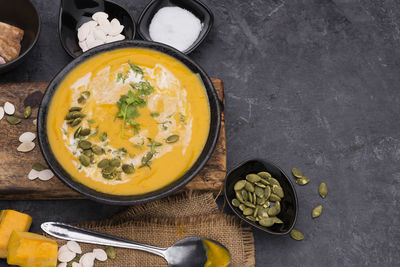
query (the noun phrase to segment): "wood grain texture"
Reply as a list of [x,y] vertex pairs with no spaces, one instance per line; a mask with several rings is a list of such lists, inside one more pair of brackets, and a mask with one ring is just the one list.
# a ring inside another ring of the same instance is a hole
[[[73,199],[84,198],[82,196],[65,185],[56,177],[48,181],[42,181],[38,180],[30,181],[27,176],[31,168],[32,163],[37,162],[45,163],[36,139],[36,146],[33,151],[26,153],[18,152],[17,149],[20,143],[17,138],[24,132],[29,131],[36,132],[36,127],[33,122],[36,118],[39,105],[44,92],[48,84],[47,82],[29,82],[25,83],[0,83],[0,103],[1,107],[7,100],[16,106],[16,116],[22,117],[24,107],[28,105],[32,107],[32,115],[29,119],[23,120],[19,125],[11,125],[7,122],[5,116],[0,122],[0,200],[33,199]],[[226,143],[224,118],[222,114],[222,120],[221,131],[215,151],[204,169],[186,186],[184,190],[198,190],[218,192],[221,190],[226,173]],[[211,79],[222,103],[224,102],[224,91],[223,82],[218,79]]]

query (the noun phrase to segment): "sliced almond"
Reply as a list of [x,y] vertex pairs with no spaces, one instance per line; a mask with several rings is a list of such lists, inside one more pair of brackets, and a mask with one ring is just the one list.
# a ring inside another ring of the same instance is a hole
[[61,246],[58,250],[58,255],[66,251],[70,251],[67,246],[68,245],[65,245]]
[[112,27],[111,32],[109,34],[112,36],[116,36],[118,35],[123,31],[124,27],[125,26],[119,25],[115,25],[113,26]]
[[106,252],[102,249],[93,249],[93,253],[95,258],[96,259],[100,261],[105,261],[107,260],[107,256]]
[[96,40],[100,40],[104,42],[105,42],[107,37],[106,36],[106,35],[102,30],[98,29],[94,29],[93,33]]
[[76,253],[68,250],[66,250],[58,254],[58,260],[61,262],[68,262],[74,259],[76,255]]
[[81,41],[83,42],[79,42],[79,45],[83,52],[87,51],[88,49],[88,47],[86,41]]
[[24,142],[20,144],[17,149],[20,152],[28,152],[34,149],[35,145],[35,143],[31,142]]
[[35,126],[37,125],[37,119],[35,119],[32,121]]
[[54,177],[54,173],[49,169],[45,169],[47,170],[40,171],[38,175],[38,178],[43,181],[45,181],[49,180]]
[[39,172],[33,169],[29,172],[28,177],[29,180],[34,180],[39,177]]
[[15,112],[15,107],[12,103],[8,102],[7,101],[4,105],[4,109],[5,113],[9,115],[13,115]]
[[72,267],[82,267],[82,264],[76,262],[72,262]]
[[107,39],[106,43],[108,43],[124,40],[125,38],[125,36],[121,34],[114,36],[108,36]]
[[94,261],[95,259],[94,254],[89,252],[90,253],[83,254],[81,258],[80,259],[79,263],[84,267],[92,267],[94,265]]
[[92,19],[97,22],[99,22],[101,20],[107,20],[108,18],[108,14],[104,12],[97,12],[92,15]]
[[23,143],[24,142],[31,142],[36,138],[36,134],[32,132],[26,132],[22,134],[21,134],[19,138],[19,141]]
[[81,254],[82,252],[80,245],[77,242],[73,241],[68,241],[67,244],[67,246],[69,250],[78,254]]
[[4,109],[3,107],[0,107],[0,121],[4,116],[4,112],[5,114]]
[[63,262],[59,264],[58,263],[57,267],[67,267],[67,263],[65,262]]

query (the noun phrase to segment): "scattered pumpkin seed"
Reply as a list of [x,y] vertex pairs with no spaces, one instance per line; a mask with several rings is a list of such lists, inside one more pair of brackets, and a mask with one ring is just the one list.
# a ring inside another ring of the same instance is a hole
[[178,141],[179,139],[179,135],[172,135],[170,136],[166,139],[166,143],[174,143]]
[[121,160],[118,158],[113,158],[110,162],[110,166],[117,167],[119,167],[121,164]]
[[106,247],[105,251],[107,255],[107,257],[111,259],[115,259],[116,257],[116,251],[114,247],[107,246],[109,247]]
[[310,179],[306,177],[304,177],[296,179],[296,184],[301,185],[305,185],[309,183],[310,181]]
[[65,119],[67,120],[71,120],[79,118],[82,118],[86,116],[85,114],[79,111],[71,111],[73,112],[69,112],[66,116]]
[[94,155],[93,154],[92,150],[88,149],[86,151],[85,149],[82,153],[88,157],[90,158]]
[[41,171],[47,169],[45,166],[38,162],[36,162],[32,164],[32,169],[33,169],[37,171]]
[[81,123],[82,119],[81,118],[77,118],[77,119],[72,120],[74,121],[69,122],[70,127],[75,127]]
[[322,205],[319,205],[313,209],[312,214],[312,218],[316,218],[320,216],[322,212]]
[[293,229],[292,231],[291,229],[290,236],[294,239],[300,241],[304,239],[304,234],[298,230]]
[[97,145],[93,145],[91,148],[91,150],[92,150],[94,154],[99,155],[101,155],[105,153],[104,149]]
[[19,124],[22,120],[20,118],[13,116],[7,116],[6,120],[10,123],[10,124],[15,125]]
[[23,114],[25,119],[29,118],[31,116],[32,112],[31,106],[27,106],[25,109]]
[[280,202],[278,201],[270,208],[269,208],[267,212],[269,216],[275,216],[280,213],[281,209]]
[[297,178],[301,178],[303,175],[301,171],[296,168],[292,168],[292,170],[291,170],[293,175]]
[[319,186],[319,190],[318,188],[319,193],[322,198],[325,198],[328,193],[328,189],[326,184],[323,181]]
[[123,164],[122,167],[123,172],[127,174],[131,174],[135,172],[135,169],[133,165],[129,164]]

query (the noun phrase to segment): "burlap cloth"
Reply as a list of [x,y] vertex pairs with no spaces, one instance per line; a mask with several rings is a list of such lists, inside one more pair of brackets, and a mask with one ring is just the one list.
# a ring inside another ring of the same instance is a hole
[[[125,211],[105,221],[79,223],[78,226],[105,233],[160,247],[169,247],[177,241],[188,236],[198,236],[210,238],[219,241],[229,249],[232,257],[230,266],[246,267],[255,265],[254,248],[254,242],[253,235],[249,228],[242,227],[239,220],[235,217],[221,213],[211,193],[183,193],[181,194],[146,204],[130,207]],[[96,261],[94,266],[111,266],[115,267],[132,266],[138,267],[159,266],[169,266],[162,257],[139,251],[116,248],[117,255],[116,259],[103,262]],[[81,244],[83,254],[101,246]],[[58,240],[59,245],[64,245],[66,241]]]

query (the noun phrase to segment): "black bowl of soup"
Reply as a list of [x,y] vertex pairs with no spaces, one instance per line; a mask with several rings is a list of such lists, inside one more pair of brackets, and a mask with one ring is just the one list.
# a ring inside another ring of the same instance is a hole
[[181,188],[195,177],[208,161],[215,147],[220,129],[220,105],[213,84],[204,70],[184,54],[166,45],[145,41],[122,41],[101,46],[93,49],[75,59],[61,70],[50,83],[44,95],[38,114],[38,137],[41,150],[52,171],[66,184],[80,193],[94,200],[108,204],[129,205],[147,202],[164,197]]

